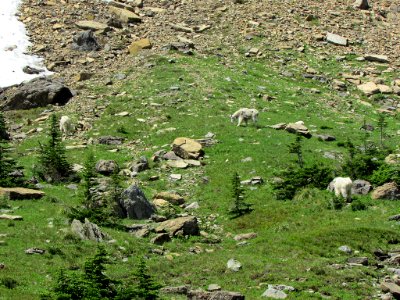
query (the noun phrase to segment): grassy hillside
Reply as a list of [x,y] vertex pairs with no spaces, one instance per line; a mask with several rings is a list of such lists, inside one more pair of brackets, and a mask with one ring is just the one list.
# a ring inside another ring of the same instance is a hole
[[[400,204],[395,201],[371,200],[369,196],[355,196],[367,206],[367,210],[353,211],[349,205],[340,210],[329,209],[333,196],[325,190],[307,189],[291,201],[279,201],[275,199],[271,184],[278,171],[295,165],[296,156],[288,152],[288,147],[295,139],[295,135],[270,128],[273,124],[303,121],[313,134],[328,134],[337,137],[335,142],[323,142],[314,137],[302,141],[304,159],[307,165],[317,162],[325,163],[341,173],[341,165],[349,154],[344,145],[349,138],[355,145],[362,145],[366,135],[360,128],[364,121],[376,126],[378,118],[376,111],[377,104],[349,85],[349,93],[338,93],[330,84],[302,77],[306,65],[329,79],[339,78],[339,73],[366,67],[368,63],[356,61],[354,56],[347,56],[343,63],[332,57],[322,60],[307,52],[271,52],[262,59],[240,57],[233,60],[214,55],[204,56],[182,56],[172,52],[165,56],[148,57],[146,64],[151,67],[126,70],[127,78],[108,88],[90,80],[86,87],[95,97],[85,100],[93,106],[99,116],[93,119],[93,129],[80,136],[65,140],[66,145],[79,144],[89,139],[104,135],[122,136],[127,140],[122,146],[90,145],[84,150],[67,150],[69,161],[82,165],[87,154],[92,151],[97,159],[115,159],[121,166],[144,155],[149,158],[159,149],[168,149],[175,137],[203,138],[208,132],[214,133],[218,143],[205,149],[204,166],[172,171],[155,162],[135,179],[124,178],[124,187],[136,180],[149,199],[157,192],[172,189],[182,194],[188,203],[197,201],[201,208],[194,212],[201,222],[201,229],[220,238],[221,243],[213,243],[202,237],[176,239],[163,245],[164,255],[156,254],[150,250],[161,247],[149,243],[150,238],[139,239],[125,232],[103,228],[115,241],[104,244],[113,261],[106,273],[121,280],[129,275],[142,255],[146,255],[151,273],[164,285],[189,285],[206,289],[209,283],[218,283],[223,289],[241,292],[249,299],[259,299],[269,283],[295,286],[296,292],[289,292],[289,299],[370,299],[379,293],[378,281],[387,272],[377,267],[373,249],[393,250],[400,239],[397,223],[387,219],[398,212]],[[82,198],[82,187],[72,191],[66,184],[54,185],[43,183],[44,199],[35,201],[8,201],[15,213],[24,217],[23,221],[0,221],[0,234],[5,234],[0,245],[0,259],[6,266],[0,274],[0,299],[38,299],[40,294],[53,285],[56,272],[61,268],[77,269],[96,251],[95,242],[81,241],[68,233],[67,207],[79,204]],[[251,213],[232,220],[228,212],[232,204],[231,183],[234,172],[238,172],[242,181],[260,175],[264,180],[264,185],[246,186],[246,201],[252,204],[254,209]],[[37,159],[38,142],[46,138],[45,130],[15,145],[19,163],[24,166],[29,176]],[[238,127],[230,122],[229,115],[241,107],[257,108],[260,112],[259,124]],[[385,145],[394,149],[398,143],[397,129],[399,124],[396,115],[387,115]],[[233,239],[234,234],[255,232],[258,236],[241,246]],[[350,256],[369,257],[369,266],[350,266],[345,263]],[[230,257],[242,262],[243,269],[236,273],[225,269]],[[13,112],[6,115],[14,124],[25,123],[26,112]],[[36,247],[47,250],[44,255],[26,255],[24,249]],[[349,255],[338,250],[343,244],[351,247],[357,253]],[[376,129],[366,138],[379,144],[379,133]],[[61,114],[67,114],[78,120],[80,111],[70,112],[55,108]],[[182,173],[182,181],[168,180],[171,173]],[[29,111],[29,118],[37,118],[43,109]],[[7,288],[5,282],[16,280],[16,287]],[[26,131],[39,126],[34,123],[23,127]],[[124,117],[114,115],[127,110],[131,115]],[[382,75],[388,80],[395,76],[388,71]],[[153,175],[159,175],[157,182],[148,180]],[[138,222],[131,220],[123,220],[126,225]],[[326,153],[332,154],[336,159],[326,158]]]

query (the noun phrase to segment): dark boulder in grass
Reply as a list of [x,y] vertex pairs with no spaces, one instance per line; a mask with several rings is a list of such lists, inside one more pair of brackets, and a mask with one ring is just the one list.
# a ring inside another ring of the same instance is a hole
[[133,185],[128,188],[122,193],[120,198],[118,201],[118,206],[116,207],[116,211],[119,217],[123,218],[138,219],[146,219],[150,218],[153,213],[157,212],[155,206],[149,202],[143,192],[135,185]]
[[1,110],[21,110],[39,107],[44,107],[50,104],[53,105],[65,105],[73,96],[72,91],[61,82],[47,78],[36,78],[28,82],[6,89],[0,96],[1,105],[0,103]]

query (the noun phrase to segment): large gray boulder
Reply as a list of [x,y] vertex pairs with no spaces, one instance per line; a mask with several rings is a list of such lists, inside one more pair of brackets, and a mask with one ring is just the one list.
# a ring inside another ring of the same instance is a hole
[[86,219],[85,218],[85,222],[83,223],[76,219],[74,219],[71,224],[71,231],[83,240],[90,240],[98,242],[109,239],[109,236],[101,231],[99,227],[95,224],[88,221],[90,220]]
[[71,90],[59,81],[46,78],[36,78],[30,81],[8,89],[0,95],[0,101],[3,101],[0,105],[2,110],[10,110],[29,109],[39,107],[43,107],[52,104],[65,105],[73,96]]
[[136,185],[132,185],[123,192],[118,202],[117,212],[120,217],[134,219],[146,219],[150,218],[150,216],[156,212],[155,206],[149,202],[143,192]]
[[352,186],[352,194],[359,195],[367,195],[370,191],[372,188],[372,187],[371,183],[365,180],[364,180],[356,179],[358,180],[354,180]]

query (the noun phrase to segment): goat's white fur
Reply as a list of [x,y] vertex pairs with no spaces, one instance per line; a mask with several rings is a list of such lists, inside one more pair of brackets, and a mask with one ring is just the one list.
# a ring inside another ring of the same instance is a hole
[[63,136],[67,136],[71,134],[72,133],[74,128],[73,127],[71,119],[67,116],[62,116],[60,119],[60,130]]
[[328,187],[328,190],[332,192],[334,191],[334,192],[337,197],[341,195],[344,198],[349,202],[351,201],[352,183],[353,185],[352,180],[348,177],[335,177],[331,182]]
[[253,123],[256,124],[258,120],[258,114],[259,114],[258,110],[254,109],[242,108],[241,108],[235,112],[235,113],[231,115],[231,122],[232,122],[236,119],[238,119],[238,123],[237,126],[239,126],[242,124],[243,120],[247,126],[247,124],[248,120],[252,119]]

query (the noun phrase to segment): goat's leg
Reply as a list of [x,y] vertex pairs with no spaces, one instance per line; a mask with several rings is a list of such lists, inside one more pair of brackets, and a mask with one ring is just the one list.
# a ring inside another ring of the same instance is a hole
[[238,126],[237,124],[238,128],[241,124],[243,120],[243,118],[244,117],[240,116],[238,118]]

